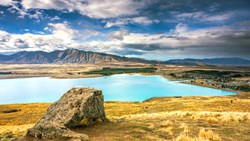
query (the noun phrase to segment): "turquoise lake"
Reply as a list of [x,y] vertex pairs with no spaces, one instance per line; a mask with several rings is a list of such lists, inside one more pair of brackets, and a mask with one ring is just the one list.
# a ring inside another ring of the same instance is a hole
[[133,74],[134,75],[125,74],[120,75],[116,75],[101,77],[91,78],[69,79],[56,79],[44,77],[28,78],[8,79],[4,79],[0,80],[0,104],[22,103],[45,102],[53,102],[57,100],[67,91],[71,88],[75,86],[85,86],[97,88],[97,89],[102,89],[105,101],[143,101],[149,98],[155,97],[170,96],[218,96],[231,95],[236,93],[234,92],[210,88],[187,84],[185,84],[175,81],[171,81],[164,78],[156,75],[148,76]]

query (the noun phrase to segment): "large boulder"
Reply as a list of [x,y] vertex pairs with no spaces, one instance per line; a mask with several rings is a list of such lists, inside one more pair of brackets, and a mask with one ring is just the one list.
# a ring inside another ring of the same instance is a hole
[[88,126],[98,121],[105,121],[106,119],[103,102],[104,103],[103,95],[101,90],[97,90],[92,88],[82,87],[74,87],[63,95],[59,100],[51,105],[48,109],[44,117],[33,127],[28,130],[27,135],[30,136],[39,138],[44,139],[51,139],[61,137],[67,137],[71,136],[73,137],[78,136],[82,139],[87,139],[87,135],[75,133],[68,128],[80,126]]

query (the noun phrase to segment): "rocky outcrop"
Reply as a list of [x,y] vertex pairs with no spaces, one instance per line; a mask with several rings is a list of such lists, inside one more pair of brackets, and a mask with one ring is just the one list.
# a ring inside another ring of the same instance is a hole
[[75,87],[70,90],[63,95],[60,99],[49,107],[44,117],[33,127],[28,130],[27,135],[30,136],[39,138],[44,139],[51,139],[61,137],[70,137],[74,138],[87,139],[87,135],[75,133],[68,128],[80,126],[88,126],[96,122],[101,121],[105,121],[106,119],[105,115],[103,102],[104,102],[102,91],[91,88],[81,87]]

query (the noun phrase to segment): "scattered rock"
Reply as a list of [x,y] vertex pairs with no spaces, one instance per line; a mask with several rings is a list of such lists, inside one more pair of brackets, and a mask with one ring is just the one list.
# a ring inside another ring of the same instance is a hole
[[99,121],[106,121],[106,117],[105,115],[103,102],[104,102],[102,91],[91,88],[81,87],[75,87],[70,90],[63,95],[60,99],[49,107],[44,117],[33,127],[28,130],[27,136],[35,137],[43,139],[51,139],[61,137],[65,137],[84,140],[88,139],[88,135],[76,133],[70,130],[69,128],[80,126],[88,126],[93,124]]
[[121,123],[126,121],[126,118],[120,118],[119,120],[118,118],[116,122],[118,123]]
[[78,141],[89,140],[89,137],[87,135],[78,133],[71,131],[65,133],[63,133],[65,134],[61,137],[65,139],[66,137],[68,140],[69,141]]
[[5,136],[5,138],[14,138],[13,134],[9,133],[8,132]]
[[12,113],[22,111],[19,109],[10,109],[1,111],[3,113]]

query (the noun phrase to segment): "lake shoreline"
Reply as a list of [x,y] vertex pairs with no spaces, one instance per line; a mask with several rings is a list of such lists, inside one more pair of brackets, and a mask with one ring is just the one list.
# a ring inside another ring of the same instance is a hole
[[[9,79],[13,79],[28,78],[45,77],[47,77],[57,79],[74,79],[89,78],[93,78],[104,77],[103,75],[99,75],[95,74],[97,75],[85,75],[80,77],[78,76],[65,76],[59,77],[61,76],[42,75],[34,75],[30,76],[24,75],[15,76],[11,75],[11,76],[0,77],[0,80]],[[199,83],[195,83],[191,82],[187,79],[175,79],[168,77],[165,76],[160,74],[152,73],[123,73],[125,74],[129,74],[133,75],[134,74],[138,74],[148,76],[157,75],[162,77],[166,79],[167,80],[173,81],[177,81],[181,83],[194,85],[206,87],[211,88],[223,90],[235,92],[237,93],[244,92],[244,91],[235,90],[226,88],[214,87],[216,86],[203,85]],[[114,74],[110,75],[107,76],[118,75],[120,74],[118,74]]]
[[[140,64],[122,63],[118,63],[114,65],[114,63],[109,64],[108,62],[103,64],[59,64],[61,65],[55,64],[24,64],[12,65],[0,64],[1,67],[0,72],[11,72],[11,74],[7,75],[0,75],[0,80],[10,79],[31,78],[37,77],[38,78],[42,77],[46,77],[54,79],[71,79],[92,78],[96,78],[103,77],[103,75],[97,74],[87,74],[85,73],[97,70],[101,70],[104,68],[108,68],[112,67],[117,68],[148,68],[153,67],[158,69],[153,73],[125,73],[131,75],[136,74],[148,76],[157,75],[167,80],[172,81],[177,81],[181,83],[199,86],[221,90],[229,91],[236,93],[233,95],[238,95],[244,91],[235,90],[207,85],[199,83],[192,82],[188,79],[176,79],[170,76],[171,73],[176,73],[191,70],[209,70],[234,71],[239,71],[248,72],[245,70],[238,70],[238,68],[234,68],[226,67],[227,68],[219,67],[214,67],[212,68],[199,66],[199,67],[195,66],[195,67],[190,66],[184,67],[186,66],[162,65],[156,65]],[[2,73],[7,74],[9,73]],[[245,79],[248,80],[248,78]],[[175,95],[178,96],[180,95]]]
[[[131,74],[117,74],[109,76],[97,77],[93,77],[86,79],[82,78],[72,79],[58,79],[47,77],[41,77],[26,79],[18,79],[17,81],[13,80],[0,81],[5,89],[1,90],[7,94],[10,93],[9,102],[8,101],[6,96],[6,100],[1,102],[3,104],[14,103],[45,102],[49,102],[57,100],[60,96],[69,89],[76,86],[81,86],[92,87],[97,88],[102,90],[106,95],[105,101],[126,101],[131,102],[136,101],[140,102],[156,96],[166,97],[185,96],[216,96],[233,95],[238,93],[230,91],[226,91],[219,89],[212,88],[208,89],[206,87],[190,84],[181,83],[181,81],[175,81],[169,80],[160,75],[154,74]],[[21,91],[13,90],[18,88],[23,87],[23,91],[26,94],[21,96],[15,95]],[[118,97],[116,89],[124,89],[124,91]],[[11,86],[12,83],[16,84],[17,83],[24,84],[17,87]],[[35,89],[29,90],[29,85],[25,85],[26,84],[32,84]],[[191,91],[178,91],[178,89],[188,89]],[[114,85],[117,85],[113,90],[109,89]],[[144,95],[136,95],[136,93],[142,94]],[[15,96],[16,100],[10,100],[14,98]],[[8,89],[12,89],[9,93]],[[126,95],[126,97],[122,97],[122,95]],[[128,89],[125,92],[124,88]],[[125,81],[119,81],[123,79]],[[49,95],[53,93],[53,96]],[[5,86],[5,81],[7,83]],[[106,83],[106,85],[102,85]],[[63,86],[63,88],[59,87]],[[44,98],[40,97],[43,96]],[[50,88],[53,87],[53,89]]]
[[212,88],[224,90],[236,92],[244,92],[242,91],[237,91],[230,89],[216,87],[212,86],[204,85],[197,83],[189,82],[189,79],[175,79],[170,77],[167,77],[164,75],[156,73],[121,73],[119,74],[105,75],[101,75],[95,74],[91,75],[87,74],[83,76],[66,76],[48,75],[12,75],[8,76],[0,77],[0,80],[9,79],[13,79],[28,78],[45,77],[57,79],[73,79],[90,78],[94,78],[107,76],[118,75],[124,74],[133,75],[137,74],[146,76],[150,76],[157,75],[162,77],[166,79],[167,80],[173,81],[177,81],[181,83],[187,84],[191,84],[199,86],[207,87]]
[[[250,93],[248,92],[240,92],[234,95],[217,96],[160,96],[152,97],[142,101],[104,101],[104,103],[139,103],[137,104],[142,103],[150,101],[165,99],[172,99],[185,98],[183,99],[188,98],[223,98],[221,99],[226,98],[239,98],[241,99],[250,98]],[[6,106],[10,105],[8,106],[15,105],[25,105],[42,104],[51,104],[54,102],[29,102],[27,103],[12,103],[4,104],[0,104],[0,106]]]

